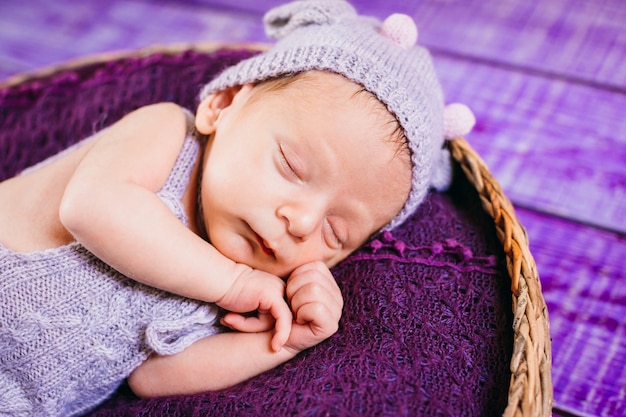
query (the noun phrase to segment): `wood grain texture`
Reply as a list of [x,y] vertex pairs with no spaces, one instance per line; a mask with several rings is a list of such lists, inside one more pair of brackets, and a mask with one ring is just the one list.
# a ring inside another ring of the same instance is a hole
[[607,229],[626,233],[626,136],[616,132],[626,132],[626,118],[622,115],[626,105],[626,95],[619,92],[599,89],[586,85],[462,60],[445,56],[435,56],[436,64],[449,101],[460,101],[470,105],[479,121],[469,138],[515,204]]
[[543,292],[550,314],[551,332],[553,340],[553,377],[556,406],[573,413],[577,412],[590,415],[613,416],[624,416],[626,377],[626,271],[626,237],[622,234],[601,230],[564,219],[559,219],[527,209],[517,209],[519,217],[528,230],[531,251],[540,269]]

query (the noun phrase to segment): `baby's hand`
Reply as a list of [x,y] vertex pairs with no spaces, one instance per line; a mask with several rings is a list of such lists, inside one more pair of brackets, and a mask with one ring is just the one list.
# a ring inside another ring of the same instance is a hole
[[287,283],[287,297],[295,318],[285,348],[293,352],[298,353],[315,345],[328,338],[338,330],[338,324],[343,310],[343,300],[341,292],[329,269],[321,262],[311,262],[296,269],[290,276]]
[[274,275],[258,270],[247,268],[243,273],[239,274],[225,295],[215,303],[233,313],[244,313],[256,311],[258,316],[250,317],[229,313],[222,322],[230,327],[243,332],[257,332],[269,330],[272,326],[276,328],[271,344],[273,350],[278,351],[285,345],[290,333],[293,317],[290,309],[285,300],[285,284],[283,280]]

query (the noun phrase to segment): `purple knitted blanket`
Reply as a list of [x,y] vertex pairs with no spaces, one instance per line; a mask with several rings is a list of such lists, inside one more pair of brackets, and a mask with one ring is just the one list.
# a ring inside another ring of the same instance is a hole
[[[506,406],[509,378],[508,365],[512,351],[511,296],[501,248],[490,220],[483,211],[474,190],[459,173],[449,193],[429,195],[425,203],[407,223],[392,233],[381,234],[333,270],[345,298],[345,307],[338,334],[279,367],[232,388],[218,392],[144,400],[136,399],[125,385],[91,415],[96,416],[205,416],[274,416],[287,415],[310,416],[499,416]],[[189,52],[173,56],[159,55],[94,64],[15,87],[0,89],[0,181],[108,125],[135,108],[157,101],[173,101],[193,110],[199,88],[219,70],[250,54],[246,51],[221,51],[208,54]]]

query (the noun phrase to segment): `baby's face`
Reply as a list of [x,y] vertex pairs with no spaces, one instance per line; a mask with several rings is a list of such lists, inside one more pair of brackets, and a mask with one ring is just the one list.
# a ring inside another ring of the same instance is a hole
[[246,86],[239,91],[230,105],[221,111],[214,134],[207,145],[207,154],[201,188],[205,223],[209,239],[218,250],[231,259],[286,278],[297,267],[308,262],[320,260],[332,266],[363,244],[370,236],[390,221],[403,206],[410,188],[411,169],[408,155],[399,153],[399,144],[389,139],[393,129],[382,105],[369,96],[357,93],[361,87],[338,75],[316,72],[308,75],[306,80],[275,91],[259,91],[257,87]]

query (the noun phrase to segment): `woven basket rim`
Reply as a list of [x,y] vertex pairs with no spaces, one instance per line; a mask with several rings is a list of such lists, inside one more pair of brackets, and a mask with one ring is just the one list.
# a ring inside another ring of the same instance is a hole
[[513,313],[514,346],[510,365],[511,377],[508,404],[503,416],[550,416],[552,412],[553,399],[551,342],[547,307],[541,291],[541,285],[534,259],[530,251],[528,237],[515,212],[512,204],[482,159],[463,137],[449,142],[451,154],[461,167],[467,178],[477,191],[484,209],[494,221],[498,238],[504,249],[511,286]]
[[[530,251],[527,234],[516,214],[512,204],[482,159],[463,137],[452,140],[448,144],[451,154],[460,166],[470,183],[477,190],[483,209],[494,221],[498,239],[504,248],[512,295],[514,340],[510,368],[511,375],[507,405],[503,416],[551,416],[553,399],[551,342],[547,307],[541,291],[541,285],[534,259]],[[138,49],[107,52],[88,55],[32,71],[14,75],[0,83],[0,89],[13,88],[31,82],[48,78],[61,73],[87,66],[131,58],[147,57],[154,54],[175,55],[189,51],[209,53],[219,50],[243,50],[262,51],[268,48],[269,44],[249,42],[198,42],[194,43],[160,44]]]
[[220,50],[239,50],[244,49],[254,51],[263,51],[269,47],[267,43],[253,42],[247,42],[233,43],[225,42],[209,41],[207,42],[156,44],[137,49],[123,50],[117,50],[90,54],[36,69],[12,75],[6,79],[0,81],[0,89],[11,88],[30,82],[47,78],[64,72],[78,69],[82,67],[116,61],[125,59],[147,57],[155,54],[176,55],[184,52],[191,51],[202,53],[208,53]]

